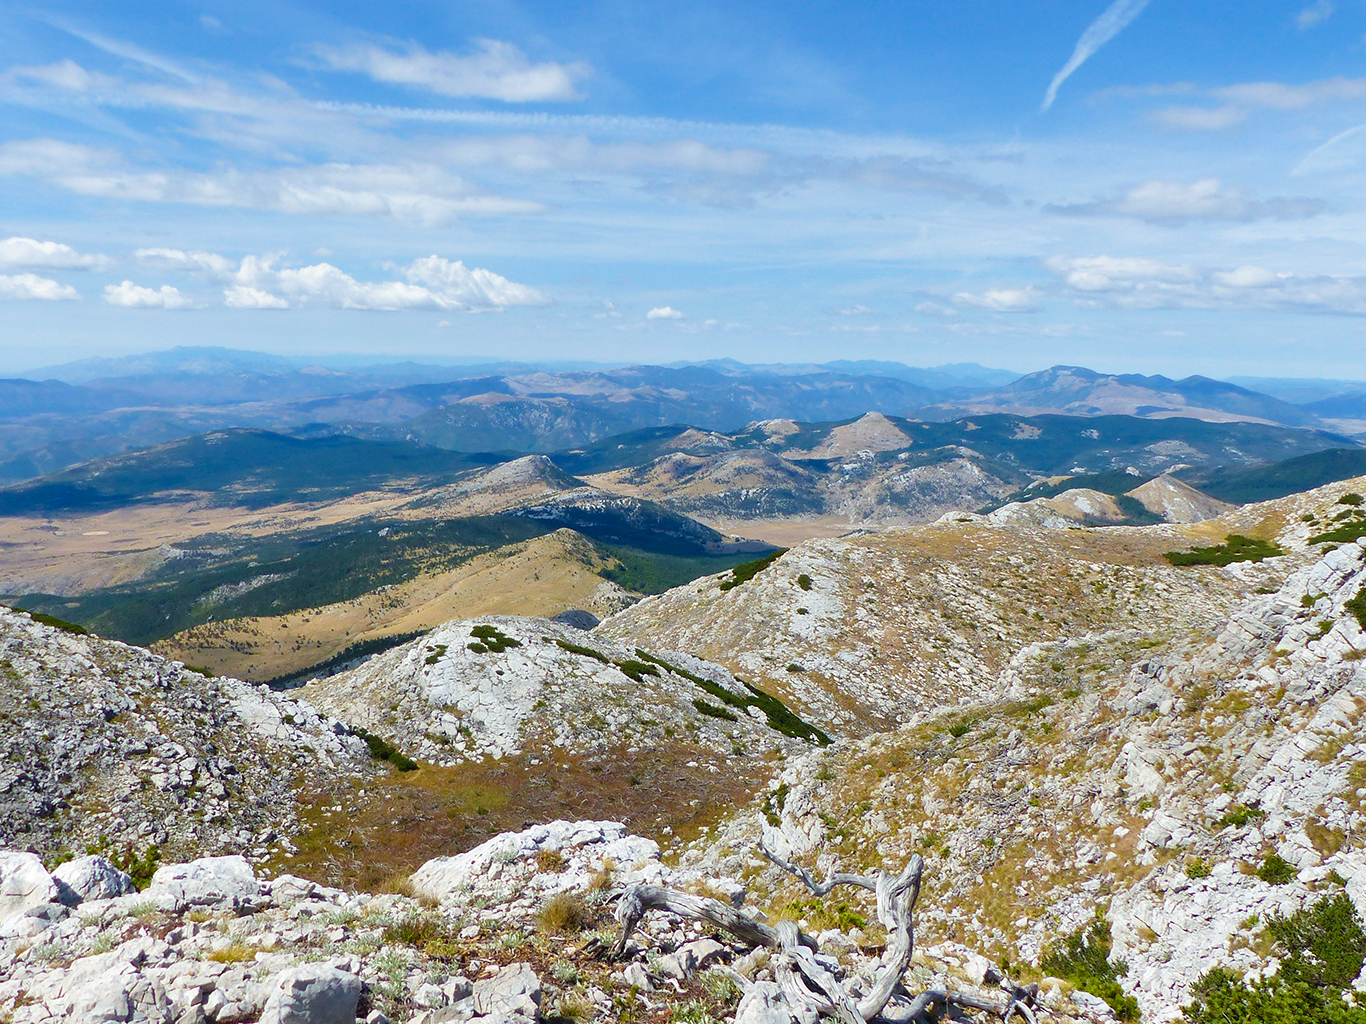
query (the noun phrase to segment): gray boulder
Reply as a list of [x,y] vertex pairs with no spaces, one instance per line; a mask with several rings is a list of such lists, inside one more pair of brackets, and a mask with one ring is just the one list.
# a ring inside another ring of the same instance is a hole
[[284,971],[278,977],[278,987],[266,1002],[259,1024],[354,1024],[362,984],[357,976],[326,965],[310,964]]
[[580,609],[569,609],[554,616],[552,620],[579,630],[590,631],[600,624],[600,619],[588,611]]
[[52,874],[53,878],[70,892],[63,894],[64,899],[80,902],[115,898],[136,891],[130,876],[104,857],[96,856],[86,856],[60,865]]
[[774,982],[758,981],[753,984],[742,999],[736,1011],[735,1024],[791,1024],[793,1016],[778,984]]
[[59,888],[35,854],[10,851],[0,851],[0,923],[23,914],[31,908],[57,901],[60,895]]
[[194,906],[228,907],[243,912],[251,910],[261,898],[262,890],[250,865],[242,856],[204,858],[183,864],[168,865],[158,869],[146,891],[147,897],[159,906],[179,912]]
[[539,1014],[542,992],[539,979],[528,963],[515,963],[504,968],[492,978],[479,981],[473,985],[473,1006],[476,1014],[482,1016],[503,1016],[535,1019]]
[[175,1018],[175,1011],[162,985],[129,965],[122,965],[108,970],[71,993],[71,1019],[83,1022],[136,1022],[140,1024],[170,1024]]

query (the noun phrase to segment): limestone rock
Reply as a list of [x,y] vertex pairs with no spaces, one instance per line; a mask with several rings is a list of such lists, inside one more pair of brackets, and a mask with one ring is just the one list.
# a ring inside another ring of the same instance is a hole
[[354,1024],[362,981],[355,975],[326,965],[305,965],[282,972],[276,989],[267,1001],[259,1024]]
[[114,898],[136,891],[130,876],[102,856],[86,856],[65,863],[57,867],[52,874],[53,878],[64,885],[80,901],[94,901]]
[[167,865],[157,870],[146,892],[147,898],[159,904],[170,904],[177,907],[194,906],[219,906],[237,910],[248,909],[260,898],[261,888],[249,863],[239,855],[199,859],[185,864]]
[[0,851],[0,924],[24,913],[31,908],[58,900],[59,888],[35,854],[12,851]]
[[538,1016],[542,994],[540,981],[533,969],[527,963],[515,963],[504,968],[492,978],[475,982],[472,995],[475,1013],[482,1016],[520,1016],[533,1019]]

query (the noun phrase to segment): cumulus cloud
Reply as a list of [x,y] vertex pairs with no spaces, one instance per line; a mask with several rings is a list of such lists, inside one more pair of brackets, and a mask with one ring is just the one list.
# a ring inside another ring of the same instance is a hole
[[83,254],[66,244],[50,241],[40,241],[31,238],[15,236],[0,241],[0,267],[54,270],[104,270],[112,266],[112,262],[107,256],[96,254]]
[[361,72],[377,82],[413,86],[451,97],[478,97],[514,103],[575,101],[583,98],[577,84],[592,73],[591,67],[582,61],[566,64],[547,62],[533,64],[515,44],[491,39],[477,40],[475,52],[467,55],[429,51],[415,44],[404,53],[395,53],[373,45],[341,47],[319,47],[316,52],[331,70]]
[[421,309],[470,312],[499,311],[509,307],[548,305],[550,300],[537,289],[512,281],[487,269],[466,267],[464,263],[435,255],[419,258],[399,270],[404,280],[360,281],[328,262],[292,268],[278,265],[283,257],[247,255],[238,264],[215,253],[162,248],[137,250],[136,255],[141,262],[161,269],[183,272],[224,285],[224,305],[240,309],[286,309],[293,303],[328,305],[345,309],[391,311]]
[[1303,32],[1328,19],[1335,11],[1335,6],[1332,0],[1316,0],[1316,2],[1302,9],[1297,16],[1296,21],[1297,27]]
[[0,275],[0,299],[9,300],[79,301],[81,297],[75,288],[31,273],[14,275]]
[[1094,257],[1053,257],[1044,265],[1058,275],[1075,300],[1084,305],[1104,305],[1134,309],[1275,309],[1317,313],[1366,314],[1366,277],[1302,275],[1247,264],[1230,270],[1136,258]]
[[1265,219],[1293,219],[1313,216],[1323,211],[1326,204],[1316,199],[1279,197],[1263,201],[1250,200],[1240,189],[1225,187],[1220,179],[1208,178],[1191,183],[1152,181],[1135,186],[1117,198],[1080,204],[1045,207],[1052,212],[1077,215],[1112,215],[1132,217],[1155,223],[1177,225],[1196,220],[1244,222]]
[[665,319],[674,320],[680,320],[684,318],[684,314],[670,306],[654,307],[648,311],[646,315],[647,320]]
[[953,297],[953,301],[958,305],[995,312],[1023,312],[1033,310],[1036,306],[1033,290],[1029,288],[1017,289],[999,288],[988,290],[982,293],[958,292]]
[[103,298],[106,303],[127,308],[180,310],[194,308],[194,302],[173,286],[164,285],[157,289],[137,285],[132,280],[125,280],[118,285],[109,285],[104,288]]
[[1077,42],[1072,55],[1051,81],[1041,107],[1041,111],[1047,111],[1053,105],[1060,87],[1082,64],[1132,22],[1148,4],[1149,0],[1114,0],[1098,18],[1089,25]]

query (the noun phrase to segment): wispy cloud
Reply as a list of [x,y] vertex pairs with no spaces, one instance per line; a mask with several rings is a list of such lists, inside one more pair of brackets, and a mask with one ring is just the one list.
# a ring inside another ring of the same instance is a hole
[[1116,198],[1069,205],[1051,205],[1045,208],[1052,212],[1069,215],[1133,217],[1153,223],[1177,226],[1195,220],[1244,222],[1269,219],[1297,219],[1316,215],[1325,209],[1325,204],[1317,199],[1281,197],[1260,201],[1247,198],[1240,189],[1225,187],[1219,178],[1207,178],[1192,183],[1151,181],[1134,186]]
[[39,241],[35,239],[15,236],[0,241],[0,267],[54,270],[105,270],[112,266],[113,261],[106,256],[98,254],[84,254],[65,244],[51,241]]
[[1055,76],[1049,86],[1040,110],[1047,111],[1053,105],[1060,87],[1080,66],[1133,21],[1147,5],[1150,0],[1115,0],[1083,33],[1079,39],[1070,58]]
[[[1155,112],[1149,116],[1157,124],[1170,128],[1199,131],[1220,131],[1242,123],[1256,110],[1291,112],[1338,103],[1356,103],[1366,99],[1366,78],[1339,77],[1298,84],[1269,81],[1240,83],[1202,91],[1200,94],[1222,102],[1217,106],[1171,106]],[[1181,90],[1189,93],[1196,90],[1187,87]]]
[[75,288],[31,273],[14,275],[0,275],[0,300],[79,301],[81,297]]
[[1330,18],[1336,10],[1333,0],[1315,0],[1315,2],[1301,10],[1297,16],[1296,21],[1297,26],[1301,31],[1305,31]]
[[1075,301],[1084,306],[1107,306],[1129,309],[1239,309],[1290,310],[1309,313],[1366,314],[1366,277],[1303,275],[1252,265],[1223,269],[1149,259],[1101,256],[1093,257],[1053,257],[1044,265],[1058,276]]
[[1000,313],[1009,312],[1027,312],[1036,308],[1035,294],[1031,288],[995,288],[982,293],[958,292],[952,297],[956,305]]
[[316,48],[317,55],[331,70],[359,72],[378,82],[410,86],[453,97],[485,98],[515,103],[575,101],[583,98],[577,85],[592,74],[592,68],[585,62],[567,63],[545,62],[533,64],[517,46],[494,39],[477,40],[475,53],[460,55],[448,52],[431,52],[415,44],[400,54],[372,45]]
[[647,320],[665,319],[670,320],[680,320],[684,318],[684,314],[670,306],[654,307],[648,311],[646,315]]

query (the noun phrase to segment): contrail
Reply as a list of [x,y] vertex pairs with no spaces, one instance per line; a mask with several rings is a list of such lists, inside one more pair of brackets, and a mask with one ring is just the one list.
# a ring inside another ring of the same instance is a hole
[[1050,83],[1040,111],[1047,111],[1054,103],[1058,91],[1063,82],[1097,51],[1133,21],[1147,5],[1150,0],[1114,0],[1106,10],[1086,29],[1078,41],[1071,57]]

